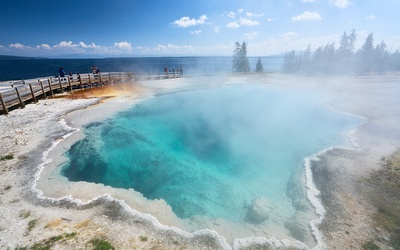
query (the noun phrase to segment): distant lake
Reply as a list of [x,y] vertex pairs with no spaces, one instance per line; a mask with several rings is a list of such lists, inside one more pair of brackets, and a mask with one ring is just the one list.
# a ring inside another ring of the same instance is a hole
[[[29,79],[41,77],[52,76],[58,75],[59,68],[63,67],[66,73],[87,73],[91,72],[91,67],[96,66],[103,72],[114,72],[127,71],[136,73],[155,72],[163,72],[164,67],[172,68],[183,67],[184,73],[190,75],[213,74],[228,73],[232,72],[232,57],[143,57],[121,58],[87,59],[47,59],[8,57],[0,58],[0,81]],[[275,56],[277,57],[261,57],[261,59],[265,72],[273,72],[280,71],[283,63],[283,57]],[[255,69],[258,57],[249,57],[251,71],[255,72]]]

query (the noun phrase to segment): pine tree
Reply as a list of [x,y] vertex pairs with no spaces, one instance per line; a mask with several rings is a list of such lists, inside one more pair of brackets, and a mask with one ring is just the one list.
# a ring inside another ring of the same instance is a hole
[[235,48],[232,61],[232,66],[233,72],[250,72],[250,65],[247,56],[247,46],[245,42],[243,42],[241,46],[239,42],[236,42],[235,44]]
[[294,50],[290,52],[286,54],[285,54],[283,66],[283,71],[287,73],[294,73],[296,70],[296,54]]
[[263,67],[260,56],[259,58],[256,65],[256,72],[261,73],[263,72]]
[[374,54],[373,37],[373,33],[370,33],[367,37],[365,42],[361,48],[358,52],[360,61],[360,72],[363,73],[371,72],[373,68],[374,60]]

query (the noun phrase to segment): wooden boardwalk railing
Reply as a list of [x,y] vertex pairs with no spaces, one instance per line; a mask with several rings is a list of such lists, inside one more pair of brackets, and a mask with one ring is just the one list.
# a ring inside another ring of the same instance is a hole
[[76,74],[71,76],[59,77],[53,77],[33,79],[17,81],[0,82],[0,114],[8,114],[9,110],[10,109],[18,107],[24,107],[27,102],[36,102],[40,99],[48,96],[52,96],[57,93],[62,93],[65,91],[71,91],[91,87],[130,81],[134,80],[131,73],[127,72],[108,72],[110,73],[88,74]]
[[62,93],[65,91],[71,91],[78,89],[90,88],[92,87],[131,81],[143,80],[164,79],[179,78],[183,76],[181,74],[169,72],[165,73],[143,74],[133,74],[129,72],[106,72],[108,73],[91,74],[75,74],[71,76],[59,77],[46,77],[35,79],[0,82],[0,114],[8,114],[9,110],[18,107],[24,107],[26,103],[32,102],[36,102],[40,99],[48,96],[52,96],[57,93]]

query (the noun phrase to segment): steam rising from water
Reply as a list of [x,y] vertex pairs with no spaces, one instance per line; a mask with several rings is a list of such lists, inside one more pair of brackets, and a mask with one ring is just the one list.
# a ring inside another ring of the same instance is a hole
[[[306,199],[302,178],[291,178],[301,170],[304,158],[330,146],[344,144],[344,133],[357,124],[358,120],[331,112],[324,108],[316,97],[308,93],[290,93],[277,89],[248,85],[183,92],[161,96],[139,103],[128,111],[118,114],[114,118],[101,123],[93,123],[86,128],[87,138],[75,144],[68,153],[70,160],[63,168],[63,174],[73,181],[86,181],[106,184],[115,187],[135,189],[149,199],[164,199],[180,218],[191,218],[198,215],[216,219],[220,218],[237,223],[285,225],[291,232],[290,223],[299,212],[313,213]],[[262,218],[253,215],[256,200],[261,207]],[[301,228],[308,230],[308,221]]]

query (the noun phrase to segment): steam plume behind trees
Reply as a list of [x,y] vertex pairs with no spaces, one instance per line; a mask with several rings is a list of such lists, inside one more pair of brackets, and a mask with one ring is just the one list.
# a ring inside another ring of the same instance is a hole
[[329,43],[324,46],[318,47],[312,54],[310,44],[305,51],[299,52],[291,51],[284,56],[283,71],[287,73],[299,73],[312,75],[319,74],[351,74],[384,73],[388,71],[400,71],[400,53],[398,50],[393,53],[388,52],[386,44],[384,41],[374,46],[373,33],[369,34],[361,48],[356,51],[355,44],[358,38],[354,29],[350,33],[344,32],[340,40],[339,46],[336,50],[334,43]]

